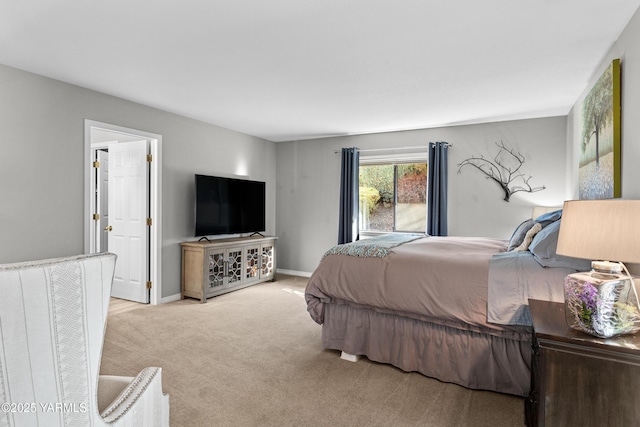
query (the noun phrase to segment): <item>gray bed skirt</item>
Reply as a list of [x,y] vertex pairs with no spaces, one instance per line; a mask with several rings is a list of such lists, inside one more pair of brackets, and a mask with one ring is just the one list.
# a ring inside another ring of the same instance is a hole
[[322,343],[324,348],[343,351],[353,355],[363,355],[372,361],[390,364],[408,372],[416,371],[444,382],[454,383],[471,389],[486,390],[521,396],[528,395],[530,384],[531,334],[529,327],[511,327],[503,331],[494,329],[472,330],[462,325],[444,325],[395,314],[376,311],[364,307],[338,303],[324,305],[324,321],[322,329]]

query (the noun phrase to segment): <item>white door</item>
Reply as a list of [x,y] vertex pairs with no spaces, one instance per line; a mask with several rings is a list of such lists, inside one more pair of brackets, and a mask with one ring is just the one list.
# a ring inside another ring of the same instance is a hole
[[148,274],[148,228],[147,224],[148,176],[148,165],[147,160],[148,144],[146,140],[109,145],[109,177],[108,208],[109,220],[108,245],[109,251],[118,254],[111,296],[144,303],[149,303],[149,292],[146,286]]

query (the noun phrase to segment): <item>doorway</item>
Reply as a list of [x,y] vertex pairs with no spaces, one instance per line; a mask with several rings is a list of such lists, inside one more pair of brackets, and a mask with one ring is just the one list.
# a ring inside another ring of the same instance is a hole
[[[85,254],[108,250],[118,255],[112,295],[121,298],[159,305],[162,297],[161,283],[161,135],[89,120],[85,120]],[[132,217],[119,218],[125,205],[125,211],[135,213]],[[133,203],[133,208],[122,203]],[[119,225],[114,227],[114,221],[120,221]],[[110,166],[103,168],[105,160]]]

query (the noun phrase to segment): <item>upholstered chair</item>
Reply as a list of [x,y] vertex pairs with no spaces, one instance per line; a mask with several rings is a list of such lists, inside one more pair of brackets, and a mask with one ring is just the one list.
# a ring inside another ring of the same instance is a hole
[[165,426],[169,424],[169,396],[162,392],[162,368],[145,368],[135,377],[99,376],[100,364],[116,256],[112,254],[95,254],[23,263],[0,265],[0,426]]

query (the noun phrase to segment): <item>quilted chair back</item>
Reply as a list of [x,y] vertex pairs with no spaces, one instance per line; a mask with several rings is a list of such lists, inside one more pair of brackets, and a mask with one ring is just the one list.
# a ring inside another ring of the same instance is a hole
[[100,362],[116,256],[106,253],[4,265],[0,265],[0,405],[0,426],[78,426],[107,425],[99,413],[97,402]]

